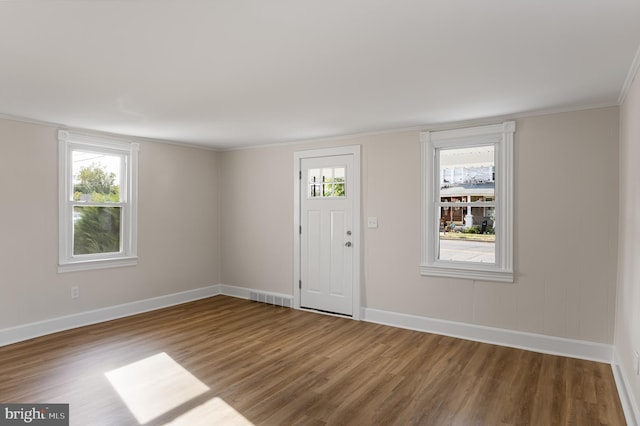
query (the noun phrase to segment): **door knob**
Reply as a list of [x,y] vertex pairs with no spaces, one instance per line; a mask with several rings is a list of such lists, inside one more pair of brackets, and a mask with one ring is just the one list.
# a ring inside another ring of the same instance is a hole
[[352,236],[352,232],[349,230],[345,232],[347,233],[346,234],[350,236],[351,234]]
[[347,247],[351,247],[352,245],[353,244],[349,241],[345,243],[346,248]]

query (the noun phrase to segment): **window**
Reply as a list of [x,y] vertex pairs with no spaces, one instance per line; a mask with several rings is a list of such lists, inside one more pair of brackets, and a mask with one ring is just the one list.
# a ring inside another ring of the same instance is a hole
[[308,198],[328,198],[345,197],[345,166],[340,167],[336,167],[309,169],[309,177]]
[[60,130],[58,135],[59,145],[59,272],[63,272],[121,266],[128,266],[137,264],[137,160],[138,144],[109,139],[83,135]]
[[513,282],[513,145],[515,122],[511,121],[502,124],[454,130],[421,133],[422,153],[423,204],[422,260],[420,270],[422,275],[492,281]]

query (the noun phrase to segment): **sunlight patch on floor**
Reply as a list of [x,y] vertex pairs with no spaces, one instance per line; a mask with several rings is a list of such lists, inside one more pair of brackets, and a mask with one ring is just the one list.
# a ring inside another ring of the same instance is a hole
[[105,373],[105,375],[139,423],[144,424],[166,413],[192,399],[208,391],[208,387],[176,362],[170,356],[163,352]]
[[223,400],[220,398],[216,397],[203,404],[194,408],[166,424],[174,426],[196,426],[200,425],[205,426],[215,425],[234,426],[252,426],[254,425]]

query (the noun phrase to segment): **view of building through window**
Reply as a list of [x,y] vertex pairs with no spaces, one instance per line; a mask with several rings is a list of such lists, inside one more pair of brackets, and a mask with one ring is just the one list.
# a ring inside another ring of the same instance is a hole
[[440,182],[438,199],[440,228],[439,259],[444,260],[489,263],[495,263],[495,145],[489,145],[450,149],[438,149]]

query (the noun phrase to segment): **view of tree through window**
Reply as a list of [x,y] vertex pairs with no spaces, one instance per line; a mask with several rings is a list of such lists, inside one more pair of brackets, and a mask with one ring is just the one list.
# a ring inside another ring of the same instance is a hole
[[73,255],[120,252],[121,248],[120,233],[122,209],[120,205],[120,177],[121,157],[81,151],[73,151],[73,158],[73,215],[74,228],[73,237]]
[[321,197],[325,198],[330,197],[345,197],[345,167],[331,167],[333,168],[313,169],[309,169],[309,178],[308,182],[309,187],[308,196],[311,198],[316,198]]
[[138,185],[137,172],[139,143],[62,130],[58,130],[59,191],[59,249],[58,272],[68,272],[137,265],[137,197]]

